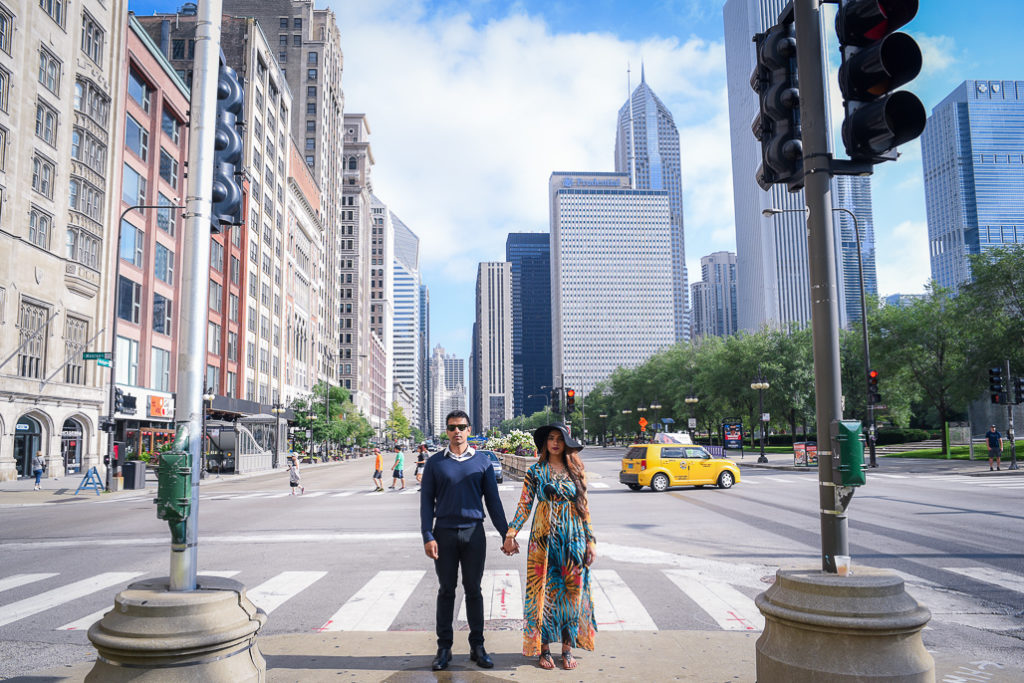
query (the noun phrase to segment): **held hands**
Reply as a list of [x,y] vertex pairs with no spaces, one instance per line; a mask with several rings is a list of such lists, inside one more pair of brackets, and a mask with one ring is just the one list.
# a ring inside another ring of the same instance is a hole
[[426,556],[431,559],[437,560],[439,556],[437,541],[428,541],[424,546]]
[[503,543],[502,550],[506,555],[510,556],[519,553],[519,545],[517,541],[512,537],[507,537]]
[[585,553],[584,558],[584,563],[587,567],[591,566],[594,561],[596,557],[596,553],[595,549],[593,545],[588,543]]

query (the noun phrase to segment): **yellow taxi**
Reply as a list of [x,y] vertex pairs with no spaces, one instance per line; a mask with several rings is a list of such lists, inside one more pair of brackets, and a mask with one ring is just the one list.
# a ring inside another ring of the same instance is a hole
[[723,458],[715,458],[700,446],[694,445],[652,443],[632,445],[621,460],[620,481],[632,490],[637,491],[648,485],[655,492],[663,492],[671,486],[694,486],[715,485],[726,490],[741,480],[739,468],[733,461]]

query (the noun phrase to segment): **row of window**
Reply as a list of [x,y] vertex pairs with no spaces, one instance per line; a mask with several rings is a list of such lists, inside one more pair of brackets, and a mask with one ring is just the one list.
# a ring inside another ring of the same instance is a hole
[[[47,341],[50,336],[47,328],[51,319],[50,308],[44,304],[25,299],[20,302],[18,319],[19,343],[17,362],[17,372],[20,377],[43,380],[46,376]],[[64,357],[66,361],[63,374],[65,383],[82,385],[86,382],[85,365],[82,356],[88,337],[88,321],[69,315],[65,318],[64,339]]]

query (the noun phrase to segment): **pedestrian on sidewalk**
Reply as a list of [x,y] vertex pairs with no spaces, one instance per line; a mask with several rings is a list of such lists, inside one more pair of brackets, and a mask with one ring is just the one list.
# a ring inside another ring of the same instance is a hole
[[404,477],[404,454],[400,446],[396,444],[395,449],[395,459],[393,467],[393,484],[388,488],[393,490],[395,489],[399,481],[401,481],[401,486],[399,490],[404,490],[405,486]]
[[34,490],[41,490],[41,479],[43,472],[45,469],[45,462],[41,450],[32,456],[31,468],[35,479]]
[[985,436],[987,440],[988,450],[988,460],[991,472],[993,470],[992,463],[994,458],[996,462],[996,470],[1000,470],[1001,456],[1003,446],[1001,433],[997,431],[996,425],[992,424]]
[[381,451],[374,447],[374,456],[375,454],[373,480],[375,488],[375,492],[383,492],[384,490],[382,483],[383,463],[383,457]]
[[509,555],[519,549],[515,537],[529,516],[535,498],[538,502],[531,529],[527,557],[527,587],[524,602],[524,628],[523,655],[538,658],[539,667],[550,670],[556,668],[550,652],[550,643],[561,643],[561,665],[564,670],[576,669],[577,663],[572,654],[573,646],[592,651],[597,629],[590,587],[590,567],[595,557],[595,539],[591,527],[583,463],[578,454],[583,448],[562,425],[549,425],[536,429],[533,437],[539,453],[538,461],[528,469],[515,516],[509,526],[503,549]]
[[421,490],[422,479],[422,475],[428,456],[426,443],[419,443],[417,454],[415,476],[418,486],[418,490]]
[[301,483],[301,477],[299,469],[299,463],[297,455],[292,455],[289,459],[289,475],[290,479],[291,495],[295,495],[295,489],[298,488],[301,494],[304,494],[304,488]]
[[460,566],[469,628],[470,660],[483,668],[493,668],[494,662],[484,648],[484,613],[481,586],[486,554],[486,542],[483,524],[485,503],[492,523],[502,537],[507,533],[507,526],[490,457],[473,449],[468,442],[470,423],[467,413],[456,409],[446,416],[446,426],[449,442],[448,446],[428,459],[423,473],[421,503],[421,525],[425,554],[433,560],[439,583],[436,606],[437,653],[431,664],[433,671],[447,670],[452,658],[454,607]]

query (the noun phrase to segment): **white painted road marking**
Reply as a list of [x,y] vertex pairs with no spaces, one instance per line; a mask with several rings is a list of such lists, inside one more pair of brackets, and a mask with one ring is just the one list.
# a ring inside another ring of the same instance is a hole
[[345,491],[338,493],[332,495],[332,497],[345,497],[350,496],[356,493],[356,491],[350,491]]
[[591,590],[594,603],[595,619],[599,630],[631,630],[654,631],[658,630],[651,617],[635,594],[625,583],[615,570],[591,570]]
[[140,576],[143,572],[107,572],[38,594],[10,604],[0,607],[0,626],[6,625],[70,601],[125,582]]
[[404,604],[425,574],[424,570],[416,571],[380,571],[337,611],[318,631],[387,631]]
[[717,622],[722,629],[733,631],[762,631],[764,627],[764,618],[756,607],[753,600],[728,584],[696,579],[685,571],[668,569],[662,572],[692,600]]
[[4,591],[41,580],[53,577],[59,575],[56,573],[32,573],[28,574],[20,574],[11,576],[0,580],[0,592]]
[[[523,599],[519,572],[515,570],[485,570],[481,582],[481,590],[483,599],[484,617],[485,621],[493,619],[523,619]],[[467,622],[467,611],[465,599],[463,599],[458,615],[458,621]]]
[[326,575],[327,571],[285,571],[273,577],[251,590],[247,591],[247,596],[257,607],[261,608],[268,614],[292,597],[308,587],[321,578]]
[[983,582],[999,586],[1018,593],[1024,593],[1024,577],[1009,572],[986,567],[970,567],[966,568],[956,567],[946,567],[942,570],[951,572]]

